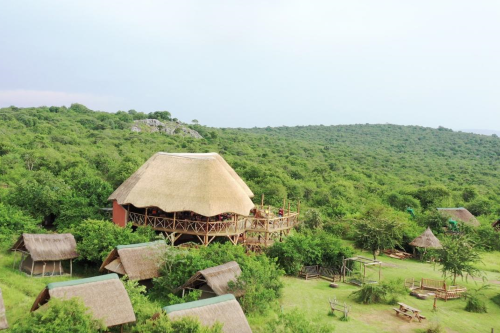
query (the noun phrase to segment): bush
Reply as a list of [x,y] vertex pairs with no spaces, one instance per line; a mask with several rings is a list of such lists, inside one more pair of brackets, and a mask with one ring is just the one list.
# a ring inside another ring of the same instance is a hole
[[487,285],[483,285],[482,287],[475,289],[469,290],[465,295],[466,299],[466,303],[465,310],[469,312],[476,313],[486,313],[487,311],[484,293],[482,292],[490,287]]
[[267,328],[265,332],[280,333],[308,333],[312,332],[319,333],[329,333],[334,330],[334,326],[316,323],[307,319],[307,318],[303,313],[296,309],[295,309],[290,312],[286,313],[280,313],[277,319],[271,322]]
[[138,228],[136,233],[133,231],[130,225],[124,228],[117,226],[110,221],[100,220],[86,220],[75,226],[70,230],[73,234],[77,242],[77,250],[79,254],[79,260],[85,260],[99,264],[102,262],[112,249],[118,245],[124,245],[148,242],[155,238],[155,233],[151,228],[147,227]]
[[220,244],[216,243],[210,246],[197,249],[183,250],[177,250],[177,254],[168,250],[165,260],[165,265],[161,268],[162,276],[154,280],[153,294],[164,302],[179,301],[172,292],[198,271],[232,261],[236,261],[240,265],[242,272],[236,283],[230,283],[230,288],[241,289],[245,290],[245,295],[239,299],[244,312],[263,312],[280,296],[283,286],[280,278],[284,272],[277,265],[275,261],[264,255],[259,255],[252,253],[246,254],[243,246],[235,246],[230,243]]
[[320,265],[328,267],[340,268],[343,257],[349,257],[353,255],[354,251],[351,247],[343,246],[342,241],[333,235],[321,230],[312,233],[300,234],[295,234],[288,237],[282,242],[276,242],[269,248],[267,253],[269,257],[276,259],[279,266],[285,270],[286,274],[291,275],[297,275],[300,269],[305,265]]
[[54,298],[49,301],[48,306],[42,307],[17,322],[10,330],[13,333],[43,333],[47,332],[58,333],[85,333],[94,332],[105,329],[105,325],[100,321],[93,319],[92,315],[80,299],[74,298],[67,300],[62,300]]
[[25,214],[20,210],[18,208],[0,203],[0,246],[9,246],[24,232],[30,233],[43,232],[43,230],[38,225],[37,221]]
[[398,279],[392,281],[380,283],[381,284],[366,284],[360,289],[350,294],[355,297],[355,301],[359,303],[366,304],[375,304],[379,303],[388,304],[396,304],[398,301],[398,297],[407,293],[407,289],[405,288],[402,279]]
[[197,318],[190,317],[186,317],[173,321],[170,320],[167,315],[162,312],[157,315],[156,318],[147,320],[141,323],[136,324],[133,328],[133,332],[142,333],[222,333],[222,324],[218,323],[215,324],[211,327],[202,326]]

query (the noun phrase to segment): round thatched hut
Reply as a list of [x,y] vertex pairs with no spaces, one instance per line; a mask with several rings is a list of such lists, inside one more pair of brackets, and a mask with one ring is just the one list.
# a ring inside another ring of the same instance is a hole
[[439,249],[443,248],[439,240],[435,236],[432,232],[430,228],[428,227],[421,235],[416,238],[411,242],[409,244],[414,247],[418,247],[428,249]]

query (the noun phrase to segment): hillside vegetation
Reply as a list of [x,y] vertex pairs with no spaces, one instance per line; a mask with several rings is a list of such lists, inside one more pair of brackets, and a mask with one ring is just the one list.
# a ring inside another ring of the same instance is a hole
[[358,217],[375,206],[406,219],[405,207],[412,206],[418,214],[438,206],[464,206],[486,223],[500,215],[500,138],[451,131],[444,128],[435,129],[413,126],[378,125],[318,126],[241,129],[211,128],[196,124],[190,126],[202,135],[203,139],[160,133],[131,132],[134,120],[148,118],[170,120],[169,112],[157,112],[147,115],[134,111],[113,113],[94,112],[79,104],[73,104],[70,108],[60,107],[18,108],[12,107],[0,109],[0,202],[20,210],[36,220],[68,226],[83,219],[101,217],[99,209],[110,205],[106,200],[109,194],[155,152],[220,152],[249,185],[255,194],[255,202],[260,202],[261,194],[265,194],[266,204],[280,206],[285,196],[295,204],[300,199],[303,213],[309,206],[319,209],[325,219],[332,220]]

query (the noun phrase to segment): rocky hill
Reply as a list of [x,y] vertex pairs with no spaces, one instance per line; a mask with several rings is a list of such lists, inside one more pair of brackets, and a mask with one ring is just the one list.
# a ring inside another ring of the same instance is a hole
[[203,138],[198,132],[194,130],[189,128],[180,122],[168,121],[163,122],[159,120],[155,119],[142,119],[140,120],[135,120],[131,128],[132,132],[146,132],[150,133],[159,132],[164,133],[168,135],[176,135],[187,136],[199,139]]

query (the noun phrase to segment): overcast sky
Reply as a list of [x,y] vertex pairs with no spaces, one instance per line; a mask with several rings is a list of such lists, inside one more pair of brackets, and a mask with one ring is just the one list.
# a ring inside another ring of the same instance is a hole
[[68,105],[74,102],[82,103],[93,109],[113,112],[132,109],[145,112],[167,110],[183,121],[199,120],[202,124],[220,127],[280,126],[284,125],[378,123],[411,124],[435,127],[500,129],[500,1],[466,0],[438,1],[434,0],[298,1],[249,0],[245,1],[190,0],[174,1],[0,1],[0,106]]

